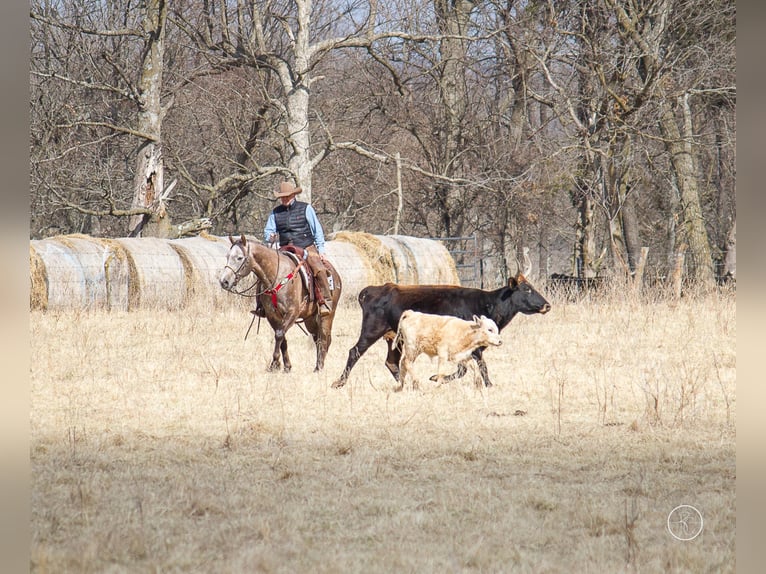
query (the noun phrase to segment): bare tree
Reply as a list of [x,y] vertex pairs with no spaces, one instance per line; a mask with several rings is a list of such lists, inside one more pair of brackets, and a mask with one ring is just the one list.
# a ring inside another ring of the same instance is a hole
[[[638,4],[606,0],[606,4],[613,12],[622,33],[635,47],[637,54],[635,76],[642,85],[641,100],[650,96],[657,109],[659,124],[674,176],[674,187],[678,194],[677,211],[672,216],[680,222],[678,245],[684,244],[694,257],[694,265],[690,270],[691,278],[704,284],[712,283],[714,275],[712,254],[701,203],[699,185],[700,174],[695,146],[695,135],[691,97],[699,88],[699,79],[707,76],[706,71],[698,68],[697,42],[711,31],[710,23],[722,18],[727,19],[731,14],[714,11],[706,17],[703,5],[675,2],[671,0]],[[640,101],[624,105],[625,112],[634,112]],[[715,90],[731,90],[733,86],[716,86]],[[678,72],[687,72],[687,78],[680,76]]]
[[[167,10],[165,0],[149,0],[141,6],[125,10],[106,4],[86,0],[65,4],[43,0],[32,4],[33,39],[32,78],[33,93],[49,100],[54,132],[60,134],[51,146],[36,146],[32,159],[33,174],[45,165],[77,166],[83,173],[57,182],[51,172],[39,170],[49,178],[41,177],[36,181],[52,198],[52,203],[86,217],[85,222],[104,216],[128,219],[128,235],[139,235],[147,219],[165,216],[160,194],[164,191],[161,145],[161,125],[166,109],[161,103],[165,25]],[[133,184],[131,189],[122,184],[129,174],[122,170],[114,170],[113,162],[120,154],[113,153],[118,146],[124,160],[132,153],[134,157]],[[139,142],[132,152],[120,140],[133,137]],[[57,101],[45,92],[60,93],[63,97]],[[125,175],[112,180],[112,174],[120,171]],[[34,118],[33,131],[40,124]],[[83,162],[72,164],[73,159]]]
[[137,129],[143,140],[138,148],[134,175],[132,209],[149,209],[151,213],[138,214],[131,217],[129,223],[129,236],[139,236],[146,222],[152,217],[159,223],[169,224],[169,219],[165,211],[164,162],[162,154],[162,121],[166,111],[161,102],[164,61],[164,46],[167,15],[167,4],[165,0],[146,0],[143,22],[143,33],[145,44],[142,53],[141,69],[135,96],[138,108]]

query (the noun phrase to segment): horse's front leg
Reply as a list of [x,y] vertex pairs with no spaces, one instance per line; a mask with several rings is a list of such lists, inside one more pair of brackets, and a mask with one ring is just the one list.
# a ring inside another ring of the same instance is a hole
[[275,332],[274,338],[275,344],[271,362],[268,369],[271,372],[279,370],[281,366],[281,357],[285,356],[287,366],[287,357],[286,352],[287,348],[287,344],[284,330],[280,329],[275,329],[274,334]]
[[286,373],[291,371],[292,366],[289,358],[287,341],[286,338],[286,331],[280,328],[275,330],[275,344],[271,362],[268,369],[271,372],[279,370],[281,362],[284,366],[283,369]]
[[288,347],[286,337],[286,333],[294,324],[298,317],[297,311],[291,313],[286,313],[280,326],[275,327],[275,339],[274,360],[272,364],[276,361],[276,368],[278,368],[278,363],[279,353],[281,353],[284,373],[291,372],[292,367],[288,352]]

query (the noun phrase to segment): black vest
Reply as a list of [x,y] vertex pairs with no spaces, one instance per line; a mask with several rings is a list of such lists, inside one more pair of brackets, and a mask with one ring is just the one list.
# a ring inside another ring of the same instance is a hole
[[306,216],[306,211],[308,204],[304,202],[295,201],[288,206],[280,205],[273,209],[275,221],[277,231],[279,235],[279,242],[282,246],[290,244],[303,248],[307,247],[314,244],[314,238]]

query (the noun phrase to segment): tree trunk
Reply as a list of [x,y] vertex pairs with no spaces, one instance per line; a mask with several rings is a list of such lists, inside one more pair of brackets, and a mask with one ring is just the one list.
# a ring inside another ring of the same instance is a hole
[[[476,4],[470,0],[434,0],[435,7],[440,33],[445,35],[440,44],[440,53],[442,68],[440,83],[440,95],[445,117],[445,124],[441,143],[443,147],[442,174],[448,177],[458,177],[465,175],[460,154],[465,145],[463,127],[467,106],[467,93],[465,73],[466,43],[464,39],[454,36],[466,36],[471,12]],[[446,182],[441,187],[443,202],[442,207],[445,232],[447,236],[462,235],[462,221],[463,210],[461,189],[458,185]]]
[[623,234],[630,270],[635,273],[638,269],[639,260],[642,248],[639,230],[639,224],[638,213],[635,194],[626,189],[626,185],[622,183],[620,193],[623,198],[622,202],[621,219]]
[[[160,220],[167,217],[164,207],[158,199],[163,190],[164,167],[162,155],[161,139],[163,112],[160,99],[162,86],[165,27],[167,15],[167,5],[165,0],[147,0],[144,20],[143,24],[146,42],[138,88],[140,98],[137,131],[147,137],[138,150],[133,185],[134,193],[131,208],[151,208],[154,212],[151,217]],[[150,217],[144,214],[132,216],[129,221],[129,236],[140,236]]]
[[691,254],[690,279],[705,284],[711,284],[714,280],[714,273],[710,245],[702,213],[697,182],[697,175],[692,146],[693,131],[687,93],[677,99],[682,112],[682,128],[678,126],[673,110],[669,104],[663,103],[661,126],[666,138],[666,146],[669,152],[672,166],[676,179],[680,201],[681,241],[687,245],[687,256]]
[[594,212],[594,205],[588,194],[583,193],[577,205],[578,217],[576,229],[575,259],[574,264],[573,275],[586,278],[595,277],[596,273],[595,265],[596,259]]

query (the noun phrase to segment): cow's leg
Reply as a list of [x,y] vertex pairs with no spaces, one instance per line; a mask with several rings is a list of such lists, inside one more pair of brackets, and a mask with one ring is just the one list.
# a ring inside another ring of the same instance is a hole
[[[446,377],[442,371],[444,365],[447,361],[447,357],[440,352],[437,356],[437,372],[435,376],[436,381],[438,386],[441,386],[445,381]],[[461,367],[460,363],[458,366]]]
[[399,367],[402,356],[401,348],[397,345],[393,345],[393,335],[389,336],[388,333],[385,337],[388,348],[387,356],[385,362],[386,366],[396,381],[400,381],[400,371]]
[[405,383],[407,378],[412,376],[410,372],[410,365],[408,360],[406,354],[403,354],[401,358],[398,379],[399,383],[394,389],[395,393],[403,390]]
[[383,336],[387,330],[387,327],[374,330],[366,333],[364,324],[363,322],[362,331],[359,339],[355,345],[349,350],[347,362],[345,367],[339,378],[331,384],[332,388],[338,388],[343,387],[346,383],[351,370],[359,359],[369,348],[373,344]]
[[480,373],[485,387],[489,387],[493,386],[489,379],[488,370],[485,362],[482,355],[484,347],[476,349],[472,354],[473,359],[474,358],[479,368]]
[[[441,380],[441,384],[452,381],[452,380],[463,377],[466,373],[467,369],[465,365],[461,363],[458,363],[456,371],[449,375],[444,375]],[[434,381],[438,381],[438,374],[430,376],[430,380]]]

